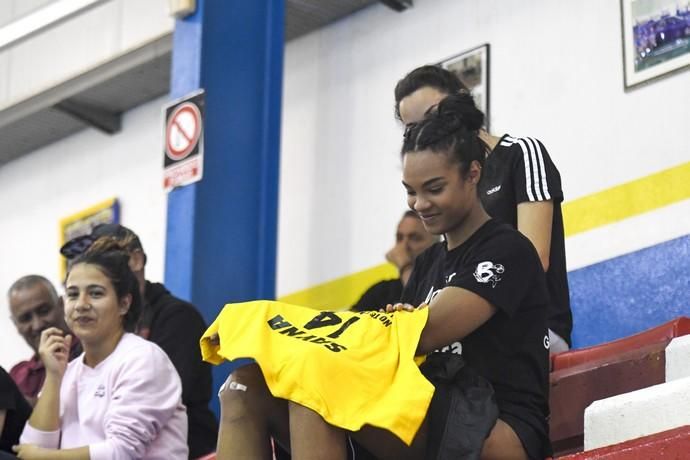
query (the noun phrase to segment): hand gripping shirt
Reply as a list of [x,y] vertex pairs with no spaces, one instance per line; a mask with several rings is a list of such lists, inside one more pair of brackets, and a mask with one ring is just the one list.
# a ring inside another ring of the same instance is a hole
[[[422,375],[413,358],[422,330],[427,322],[428,308],[411,312],[384,313],[376,312],[324,312],[270,300],[226,305],[200,341],[203,359],[218,365],[225,359],[252,358],[259,364],[269,389],[274,396],[296,402],[317,412],[330,424],[354,432],[366,424],[389,430],[409,446],[424,419],[434,391],[432,384]],[[220,346],[212,345],[208,338],[216,332],[220,336]]]

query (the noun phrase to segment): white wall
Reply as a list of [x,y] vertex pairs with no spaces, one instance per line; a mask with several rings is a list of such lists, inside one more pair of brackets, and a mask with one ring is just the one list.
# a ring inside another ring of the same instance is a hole
[[18,335],[9,317],[6,292],[12,282],[24,275],[32,273],[43,274],[59,287],[59,220],[108,198],[117,197],[121,205],[121,222],[130,227],[138,234],[148,255],[147,278],[155,281],[163,279],[166,210],[167,199],[162,187],[162,172],[163,150],[161,137],[163,120],[162,109],[165,99],[159,99],[124,114],[122,132],[111,136],[89,129],[27,155],[0,167],[0,242],[0,318],[5,318],[0,321],[0,365],[7,369],[19,360],[30,356],[31,351]]
[[[424,63],[436,62],[459,52],[486,43],[491,43],[490,81],[491,129],[496,133],[537,136],[544,142],[561,172],[566,202],[689,161],[690,154],[686,139],[690,110],[690,72],[682,72],[627,93],[623,89],[620,1],[612,0],[416,0],[414,8],[398,14],[382,5],[373,6],[331,26],[289,43],[286,52],[283,124],[283,157],[281,181],[278,290],[279,296],[380,263],[392,242],[394,226],[404,206],[397,154],[401,131],[392,118],[394,84],[409,70]],[[671,211],[651,213],[615,224],[615,231],[605,227],[567,241],[570,270],[690,232],[690,202],[684,201]]]
[[22,18],[51,3],[55,3],[60,0],[3,0],[0,4],[0,27],[1,27],[17,19]]
[[[560,169],[567,200],[580,197],[690,160],[685,136],[689,120],[690,72],[682,72],[625,94],[623,88],[619,2],[615,0],[532,0],[416,0],[414,8],[400,14],[378,4],[287,45],[285,63],[277,291],[280,296],[378,264],[392,242],[395,225],[405,207],[398,155],[401,129],[393,119],[393,86],[403,74],[422,63],[433,62],[487,42],[491,44],[491,110],[493,131],[542,138]],[[57,282],[58,219],[114,195],[122,201],[122,222],[138,231],[149,254],[149,279],[160,280],[163,274],[165,229],[165,196],[161,188],[161,108],[164,98],[125,114],[122,133],[110,137],[90,129],[0,167],[0,289],[4,290],[17,277],[30,272],[40,272]],[[568,240],[568,260],[576,267],[662,241],[670,235],[690,234],[690,206],[687,201],[651,213],[610,226]],[[0,321],[0,365],[8,366],[29,353],[8,320]],[[52,54],[33,49],[37,74],[45,73]],[[4,292],[0,300],[0,315],[8,315]],[[148,2],[122,0],[111,5],[141,5]],[[105,31],[103,40],[111,40],[113,31]],[[0,92],[4,83],[0,56]],[[23,90],[12,85],[12,98]],[[147,35],[141,23],[135,34]]]
[[[31,38],[0,52],[0,110],[64,81],[74,77],[111,59],[173,30],[174,22],[168,13],[168,0],[110,0],[70,19]],[[58,3],[44,0],[2,0],[0,4],[0,23],[19,18],[47,3]]]

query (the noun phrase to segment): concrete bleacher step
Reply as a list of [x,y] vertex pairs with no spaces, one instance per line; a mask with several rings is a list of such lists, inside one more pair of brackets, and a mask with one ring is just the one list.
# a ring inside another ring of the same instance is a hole
[[[672,364],[666,365],[666,348],[673,338],[690,334],[690,318],[679,318],[638,334],[608,343],[556,355],[552,360],[550,405],[551,409],[550,429],[552,442],[556,456],[582,451],[584,447],[584,411],[594,401],[660,384],[666,381],[667,368],[680,369],[685,351],[679,349],[672,359]],[[690,375],[690,366],[686,355],[684,370],[670,371],[682,376],[684,371]]]
[[550,423],[551,437],[555,452],[559,454],[583,450],[584,444],[584,434],[586,430],[584,419],[585,410],[593,402],[615,395],[655,385],[664,382],[664,342],[647,346],[618,356],[616,361],[600,362],[593,367],[582,369],[582,365],[552,373],[550,401],[552,414]]
[[666,366],[666,381],[668,382],[688,377],[690,377],[690,335],[685,335],[685,336],[674,338],[665,350]]
[[670,460],[685,460],[690,458],[690,426],[683,426],[674,429],[646,436],[605,447],[560,457],[556,460],[653,460],[657,459]]
[[590,450],[665,431],[686,425],[690,425],[690,377],[688,377],[593,402],[585,411],[584,430],[584,450]]

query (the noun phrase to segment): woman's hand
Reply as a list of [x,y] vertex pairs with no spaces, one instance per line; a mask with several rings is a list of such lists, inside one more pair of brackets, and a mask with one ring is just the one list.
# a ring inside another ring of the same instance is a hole
[[418,307],[414,307],[413,305],[406,303],[398,303],[394,304],[387,304],[385,310],[386,313],[389,313],[397,311],[406,311],[410,312],[419,309],[427,307],[427,305],[423,303]]
[[43,448],[32,444],[20,444],[12,447],[12,449],[16,454],[19,459],[34,460],[49,460],[55,457],[50,454],[55,450]]
[[41,359],[47,372],[61,379],[65,372],[69,359],[69,354],[73,336],[69,335],[64,336],[63,331],[54,327],[44,330],[41,335],[38,353]]

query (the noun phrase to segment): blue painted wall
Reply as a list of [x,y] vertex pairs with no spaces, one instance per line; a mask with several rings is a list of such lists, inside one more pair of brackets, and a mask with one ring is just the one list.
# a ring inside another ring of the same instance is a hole
[[[225,303],[275,297],[278,190],[284,37],[284,0],[198,0],[198,9],[194,15],[176,22],[174,37],[171,91],[171,99],[176,99],[201,88],[206,90],[204,133],[203,180],[170,192],[168,200],[165,276],[166,286],[175,294],[192,302],[202,313],[208,323],[212,322]],[[214,386],[216,391],[232,369],[228,364],[214,368]],[[213,408],[218,412],[218,400],[213,398]]]
[[573,342],[576,349],[616,339],[640,332],[681,316],[690,316],[690,245],[689,235],[569,272],[569,280],[574,321]]

